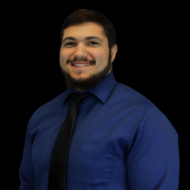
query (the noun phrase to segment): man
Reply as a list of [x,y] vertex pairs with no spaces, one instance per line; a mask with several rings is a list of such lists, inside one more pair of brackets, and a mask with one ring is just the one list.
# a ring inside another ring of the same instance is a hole
[[69,105],[71,101],[70,96],[73,92],[82,94],[88,92],[92,94],[85,99],[79,107],[79,112],[76,119],[74,131],[68,154],[65,190],[85,190],[83,189],[95,190],[177,190],[179,181],[179,165],[178,134],[164,114],[152,103],[139,93],[127,86],[123,84],[116,82],[112,72],[113,64],[118,48],[114,39],[114,30],[108,19],[98,12],[89,10],[81,9],[71,14],[66,20],[62,28],[60,54],[60,68],[68,88],[67,90],[35,111],[28,123],[24,151],[19,173],[21,182],[20,186],[20,190],[47,190],[48,186],[50,162],[54,143],[59,131],[66,117]]

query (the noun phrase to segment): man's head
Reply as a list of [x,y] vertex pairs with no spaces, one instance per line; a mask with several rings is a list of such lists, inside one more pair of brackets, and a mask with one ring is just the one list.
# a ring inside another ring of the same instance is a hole
[[[112,71],[112,63],[114,60],[117,52],[116,37],[115,30],[113,26],[109,20],[103,15],[95,11],[85,9],[81,9],[76,11],[67,17],[62,26],[61,31],[61,36],[60,59],[60,65],[61,71],[65,79],[67,86],[81,92],[97,84],[98,82]],[[77,61],[82,61],[86,63],[90,63],[90,66],[80,67],[72,66]],[[87,38],[92,36],[98,38]]]

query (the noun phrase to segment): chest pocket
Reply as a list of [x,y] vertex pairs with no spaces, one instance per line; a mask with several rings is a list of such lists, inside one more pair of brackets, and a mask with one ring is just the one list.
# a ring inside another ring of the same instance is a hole
[[80,148],[77,150],[73,169],[73,182],[78,183],[90,184],[95,185],[105,183],[110,183],[112,178],[113,166],[113,143],[111,142],[107,142],[87,141],[82,141]]

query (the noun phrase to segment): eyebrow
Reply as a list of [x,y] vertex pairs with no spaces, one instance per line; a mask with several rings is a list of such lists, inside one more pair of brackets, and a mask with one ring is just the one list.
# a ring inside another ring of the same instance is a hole
[[[100,41],[104,41],[102,39],[96,36],[88,36],[90,37],[86,37],[85,40],[96,39]],[[75,38],[71,37],[67,37],[63,39],[62,42],[63,43],[67,40],[77,40]]]

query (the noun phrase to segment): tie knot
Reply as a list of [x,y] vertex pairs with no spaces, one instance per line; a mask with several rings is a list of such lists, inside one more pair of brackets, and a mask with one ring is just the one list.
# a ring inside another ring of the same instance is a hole
[[73,93],[72,96],[72,102],[74,102],[78,104],[79,103],[84,99],[90,95],[90,92],[88,92],[81,94],[77,93]]

